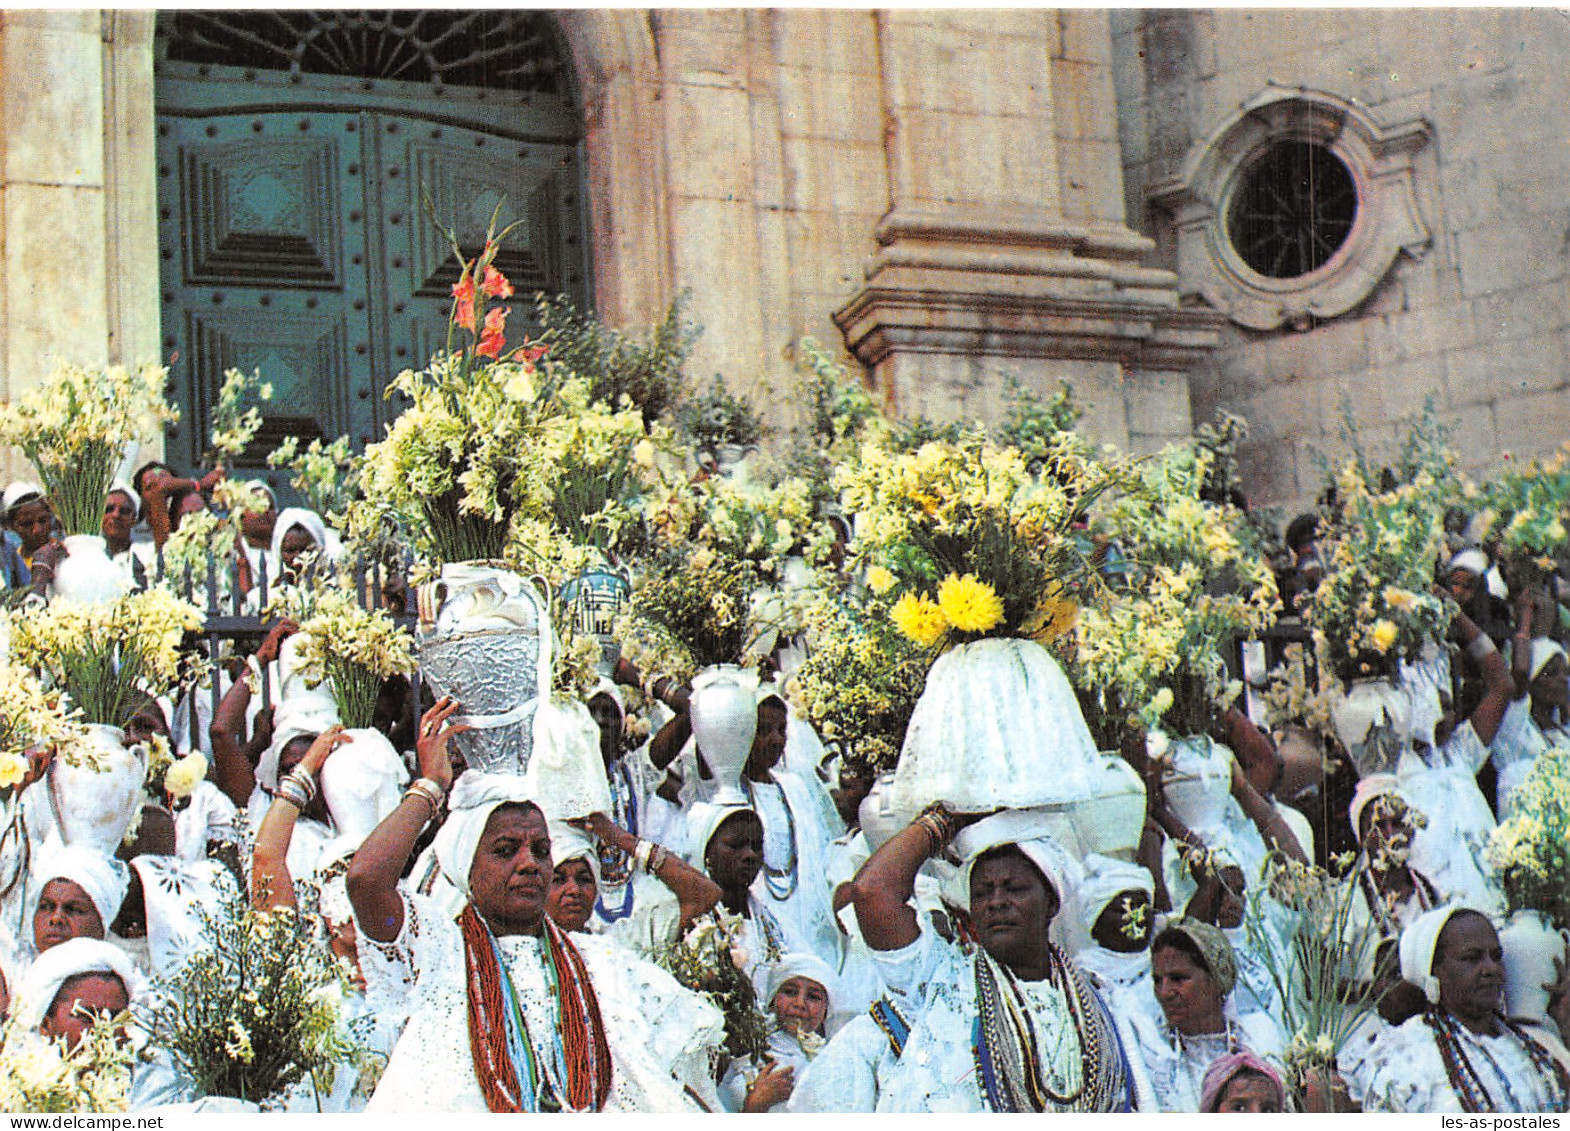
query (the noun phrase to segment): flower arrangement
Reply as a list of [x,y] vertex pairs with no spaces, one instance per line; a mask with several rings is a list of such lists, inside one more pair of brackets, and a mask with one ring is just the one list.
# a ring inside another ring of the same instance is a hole
[[267,466],[274,469],[285,468],[292,472],[290,485],[304,496],[309,508],[321,515],[330,524],[337,526],[357,496],[360,459],[354,455],[349,436],[341,436],[325,446],[320,439],[315,439],[301,452],[297,436],[290,436],[267,456]]
[[1066,380],[1045,403],[1016,377],[1009,374],[1004,383],[1006,413],[1004,421],[992,434],[998,442],[1021,449],[1030,458],[1043,458],[1056,435],[1073,431],[1084,411],[1074,399],[1072,386]]
[[740,662],[762,633],[751,614],[752,598],[760,580],[756,566],[751,562],[690,544],[666,549],[645,568],[626,609],[618,619],[613,633],[622,643],[624,656],[647,676],[664,675],[683,683],[705,666]]
[[549,514],[556,528],[574,545],[591,546],[608,555],[620,549],[630,521],[641,515],[641,496],[645,490],[661,482],[657,457],[643,448],[671,451],[675,443],[672,432],[658,423],[646,430],[642,413],[629,405],[613,410],[605,402],[589,401],[590,385],[581,378],[562,385],[562,412],[544,422],[535,464],[550,479]]
[[1139,485],[1110,502],[1097,527],[1117,545],[1120,559],[1106,604],[1081,610],[1075,632],[1072,664],[1079,686],[1095,696],[1103,713],[1145,730],[1166,724],[1184,734],[1205,733],[1212,712],[1226,707],[1242,690],[1239,682],[1230,678],[1226,654],[1236,637],[1255,635],[1269,627],[1280,605],[1273,574],[1264,560],[1244,551],[1237,534],[1243,518],[1236,508],[1203,500],[1212,454],[1194,445],[1172,445],[1138,466]]
[[709,999],[724,1015],[727,1050],[732,1057],[750,1057],[755,1063],[767,1053],[771,1022],[760,1007],[753,985],[744,971],[749,958],[737,943],[743,921],[739,917],[718,909],[697,919],[682,938],[657,949],[653,959],[683,985]]
[[0,665],[0,788],[13,787],[22,781],[28,770],[27,751],[40,746],[72,746],[82,735],[81,728],[64,703],[59,689],[46,689],[35,674],[19,664],[4,660]]
[[1452,614],[1446,603],[1430,592],[1436,565],[1446,545],[1443,524],[1444,501],[1428,471],[1419,472],[1414,482],[1376,492],[1355,459],[1344,465],[1336,480],[1342,509],[1320,541],[1326,572],[1317,589],[1304,600],[1304,617],[1313,632],[1321,670],[1334,671],[1344,680],[1388,674],[1396,658],[1417,659],[1427,641],[1443,638]]
[[824,595],[812,608],[808,617],[808,657],[787,682],[786,692],[794,708],[811,722],[826,741],[837,743],[846,763],[874,771],[892,770],[897,762],[911,716],[923,687],[933,653],[916,645],[896,629],[876,597],[865,603],[849,600],[847,595]]
[[716,373],[706,393],[688,400],[679,411],[678,419],[682,429],[696,449],[713,454],[728,445],[745,449],[756,445],[763,436],[763,425],[747,397],[731,394],[721,375]]
[[381,610],[365,610],[350,592],[330,589],[319,594],[308,617],[300,623],[299,671],[310,688],[327,682],[346,728],[371,727],[376,700],[383,681],[394,676],[414,673],[413,637]]
[[199,609],[164,589],[157,587],[112,601],[89,605],[55,602],[42,609],[11,614],[12,656],[20,663],[47,676],[67,697],[85,723],[122,727],[147,697],[164,694],[191,678],[194,658],[181,647],[186,634],[200,630],[205,620]]
[[370,1055],[365,1045],[364,1021],[348,1019],[343,1006],[350,982],[344,963],[333,957],[319,931],[314,907],[257,909],[231,888],[216,913],[199,907],[203,943],[175,973],[159,980],[157,997],[148,1020],[151,1033],[201,1095],[234,1097],[264,1104],[277,1100],[286,1088],[310,1076],[319,1094],[330,1091],[337,1068],[361,1065]]
[[623,396],[650,422],[660,419],[683,398],[687,381],[681,369],[702,329],[684,321],[681,312],[685,296],[674,299],[663,320],[638,340],[578,311],[567,297],[541,295],[537,297],[533,321],[541,328],[538,340],[549,347],[551,356],[566,369],[589,380],[590,400],[612,405],[621,405]]
[[1533,572],[1546,573],[1556,569],[1556,558],[1570,542],[1566,521],[1570,511],[1570,447],[1543,461],[1532,461],[1524,467],[1508,469],[1488,480],[1479,493],[1485,519],[1499,543],[1499,555],[1511,573],[1529,567]]
[[601,643],[594,635],[573,631],[570,618],[556,610],[552,617],[552,624],[561,636],[553,653],[552,694],[559,698],[587,703],[595,692],[600,676],[598,665],[601,657]]
[[1382,935],[1376,918],[1360,911],[1359,890],[1373,888],[1366,875],[1374,863],[1364,854],[1347,853],[1330,861],[1333,871],[1275,856],[1267,863],[1264,882],[1288,915],[1282,918],[1269,901],[1247,900],[1244,923],[1248,944],[1260,958],[1280,999],[1282,1028],[1288,1037],[1284,1060],[1294,1093],[1301,1098],[1312,1075],[1334,1069],[1337,1054],[1378,1004],[1373,981],[1360,981],[1363,971],[1370,970]]
[[1272,727],[1290,723],[1298,723],[1325,734],[1331,734],[1331,700],[1316,672],[1310,672],[1310,659],[1301,643],[1294,642],[1285,646],[1281,664],[1270,673],[1270,682],[1264,692],[1267,724]]
[[135,1049],[117,1033],[125,1020],[104,1015],[97,1016],[74,1049],[67,1050],[63,1038],[47,1039],[13,1021],[6,1023],[0,1048],[0,1109],[9,1113],[112,1113],[129,1111],[131,1065],[136,1057]]
[[1539,755],[1515,797],[1515,811],[1493,832],[1488,851],[1490,862],[1500,870],[1509,910],[1531,909],[1545,913],[1558,928],[1570,927],[1570,749],[1557,745]]
[[0,443],[19,447],[36,470],[67,536],[100,534],[104,499],[128,447],[156,434],[163,424],[178,420],[178,411],[164,400],[167,369],[159,366],[91,368],[60,361],[45,380],[0,407]]
[[912,452],[898,452],[869,442],[862,445],[858,464],[842,467],[836,478],[846,510],[857,515],[857,534],[851,548],[875,592],[880,589],[891,599],[890,616],[900,631],[922,648],[995,636],[1050,638],[1064,628],[1072,604],[1095,582],[1091,546],[1076,533],[1098,495],[1126,477],[1114,466],[1091,459],[1082,441],[1072,433],[1061,433],[1046,446],[1040,475],[1031,474],[1021,450],[995,446],[974,433],[951,441],[931,440]]
[[231,368],[225,371],[213,412],[213,420],[209,443],[210,462],[226,458],[233,459],[242,455],[260,430],[262,419],[257,406],[244,404],[253,393],[258,401],[267,402],[273,398],[272,384],[262,381],[258,370],[248,376],[238,369]]

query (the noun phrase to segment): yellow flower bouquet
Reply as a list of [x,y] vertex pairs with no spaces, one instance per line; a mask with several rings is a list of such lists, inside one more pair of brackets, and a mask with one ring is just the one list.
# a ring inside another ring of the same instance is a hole
[[298,649],[299,671],[310,688],[327,683],[347,729],[371,727],[376,700],[383,681],[394,676],[411,674],[415,669],[412,636],[384,612],[364,610],[352,594],[338,589],[320,592],[310,616],[301,623]]
[[1570,465],[1570,446],[1546,460],[1529,462],[1525,467],[1508,467],[1486,482],[1478,493],[1493,535],[1498,538],[1500,557],[1513,589],[1518,583],[1515,576],[1525,572],[1531,579],[1555,571],[1557,559],[1570,543]]
[[1336,671],[1344,681],[1393,673],[1396,658],[1417,659],[1427,642],[1442,639],[1452,615],[1446,603],[1430,592],[1435,568],[1446,547],[1443,525],[1444,499],[1430,473],[1421,471],[1412,483],[1375,492],[1358,460],[1345,463],[1336,479],[1342,509],[1321,540],[1321,554],[1325,562],[1325,576],[1304,604],[1304,616],[1313,633],[1321,668]]
[[1488,849],[1489,861],[1500,870],[1510,911],[1531,910],[1544,912],[1557,928],[1570,928],[1570,749],[1557,745],[1539,755],[1515,797],[1515,810],[1493,832]]
[[71,717],[58,689],[46,689],[34,673],[12,661],[0,662],[0,788],[12,787],[20,783],[28,770],[26,751],[38,746],[69,746],[82,736],[81,726]]
[[1096,527],[1113,542],[1102,573],[1109,577],[1109,600],[1081,611],[1074,634],[1071,662],[1078,687],[1094,696],[1105,715],[1145,730],[1163,724],[1181,734],[1205,733],[1211,711],[1225,708],[1242,688],[1229,674],[1226,656],[1238,638],[1254,636],[1269,627],[1280,605],[1273,574],[1264,560],[1246,550],[1239,534],[1244,515],[1234,507],[1207,502],[1202,496],[1213,455],[1193,445],[1172,445],[1139,466],[1140,485],[1110,502]]
[[165,401],[166,368],[157,366],[92,368],[61,361],[41,383],[0,406],[0,443],[17,446],[34,466],[67,535],[99,535],[105,497],[128,448],[155,435],[164,424],[178,420],[178,411]]
[[126,1017],[110,1017],[106,1013],[96,1016],[73,1049],[66,1049],[64,1037],[45,1038],[14,1020],[7,1023],[0,1035],[0,1109],[10,1113],[109,1113],[129,1111],[131,1073],[138,1054],[120,1033]]
[[863,444],[857,464],[843,466],[836,477],[846,512],[856,515],[856,535],[851,548],[871,587],[889,597],[891,620],[905,636],[924,649],[994,637],[1050,638],[1066,628],[1082,590],[1094,583],[1094,546],[1079,529],[1099,495],[1128,476],[1118,465],[1093,459],[1082,439],[1072,433],[1058,433],[1045,444],[1040,474],[1032,474],[1020,449],[992,445],[978,434],[964,432],[951,439],[929,441],[913,452],[898,452],[872,442]]
[[187,633],[199,631],[205,621],[200,610],[161,587],[111,601],[86,605],[73,602],[55,602],[44,608],[12,613],[12,654],[15,661],[44,675],[66,697],[85,723],[123,727],[145,698],[166,693],[194,675],[195,656],[182,647]]

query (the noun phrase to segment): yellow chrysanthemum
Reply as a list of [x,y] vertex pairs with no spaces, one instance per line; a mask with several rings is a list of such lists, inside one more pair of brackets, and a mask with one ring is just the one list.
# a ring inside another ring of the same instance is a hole
[[166,772],[164,780],[164,788],[174,798],[183,798],[191,795],[196,787],[206,776],[208,765],[206,757],[198,750],[191,753],[175,761]]
[[1371,639],[1374,647],[1382,654],[1387,652],[1395,643],[1398,637],[1398,630],[1395,624],[1388,620],[1381,619],[1375,623],[1372,630]]
[[949,623],[938,604],[925,596],[907,593],[892,608],[890,614],[895,625],[903,634],[921,647],[933,647],[940,641],[948,629]]
[[973,574],[959,575],[951,574],[938,585],[937,605],[950,625],[963,632],[978,633],[989,631],[1002,621],[1004,613],[1003,603],[990,585],[977,579]]
[[28,763],[25,757],[15,751],[6,751],[0,754],[0,787],[12,787],[20,783],[26,775],[28,768]]
[[892,572],[881,566],[872,566],[867,570],[866,579],[866,584],[873,594],[880,596],[887,592],[895,583],[896,579]]

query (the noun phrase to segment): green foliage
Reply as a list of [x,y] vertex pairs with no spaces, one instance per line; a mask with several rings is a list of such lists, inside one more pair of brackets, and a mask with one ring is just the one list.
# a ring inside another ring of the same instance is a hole
[[681,312],[686,299],[685,293],[672,302],[664,319],[639,339],[605,325],[591,314],[580,313],[566,296],[536,296],[535,320],[542,329],[538,341],[549,345],[551,359],[588,380],[591,400],[603,402],[615,409],[624,395],[651,422],[666,415],[685,395],[688,382],[681,368],[703,329],[682,319]]

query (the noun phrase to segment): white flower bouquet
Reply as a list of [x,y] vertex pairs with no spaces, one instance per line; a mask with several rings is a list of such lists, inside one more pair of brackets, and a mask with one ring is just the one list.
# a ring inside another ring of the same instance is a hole
[[9,1113],[112,1113],[129,1111],[131,1065],[137,1057],[133,1047],[118,1034],[125,1018],[98,1017],[82,1036],[75,1048],[67,1051],[62,1038],[47,1039],[13,1021],[6,1023],[0,1042],[0,1110]]
[[165,400],[167,369],[158,366],[91,368],[61,361],[44,381],[0,407],[0,443],[17,446],[34,466],[67,536],[100,534],[104,500],[129,446],[151,438],[164,424],[178,420],[178,411]]
[[327,682],[345,726],[351,729],[371,727],[376,699],[383,681],[397,675],[410,675],[415,669],[412,636],[382,611],[366,611],[350,593],[330,589],[319,594],[312,612],[300,625],[298,653],[299,671],[311,688]]

